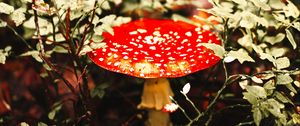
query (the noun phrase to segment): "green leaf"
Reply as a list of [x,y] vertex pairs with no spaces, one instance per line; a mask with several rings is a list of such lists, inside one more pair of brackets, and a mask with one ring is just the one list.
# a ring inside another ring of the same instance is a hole
[[224,59],[226,62],[226,58],[236,59],[242,64],[244,61],[255,62],[248,54],[247,52],[242,49],[237,50],[239,51],[231,51],[228,53]]
[[300,115],[296,113],[292,114],[292,119],[294,124],[296,124],[300,125]]
[[274,115],[274,116],[279,118],[284,117],[284,114],[281,113],[281,109],[283,109],[285,107],[284,104],[280,103],[276,100],[272,98],[271,99],[267,99],[266,101],[262,103],[262,106],[267,109],[270,113]]
[[249,93],[258,98],[266,98],[267,96],[266,90],[264,88],[260,86],[254,85],[252,86],[246,85],[245,88]]
[[100,19],[99,21],[105,24],[107,24],[111,25],[114,21],[116,17],[116,15],[112,14],[107,16],[106,16]]
[[269,4],[266,3],[266,0],[251,0],[249,1],[253,2],[254,5],[264,10],[271,10],[271,6],[270,8]]
[[202,45],[209,49],[213,50],[215,55],[221,58],[223,58],[223,57],[225,53],[225,49],[221,46],[216,44],[206,43],[202,43],[199,45]]
[[16,10],[10,15],[11,18],[14,22],[16,26],[18,26],[22,24],[26,18],[25,19],[25,14],[23,14],[27,11],[26,10],[25,8],[20,8]]
[[280,101],[284,103],[288,103],[293,104],[293,102],[286,96],[285,96],[279,92],[277,91],[275,92],[274,93],[275,97]]
[[127,23],[131,21],[131,18],[130,17],[126,17],[118,16],[114,22],[113,21],[113,26],[121,26],[119,25]]
[[253,76],[252,78],[251,76],[251,80],[256,83],[260,84],[263,83],[262,79],[259,78],[255,76]]
[[300,22],[294,22],[292,26],[294,28],[298,30],[299,32],[300,30]]
[[0,11],[0,15],[1,13],[8,14],[9,14],[13,12],[14,11],[14,7],[7,4],[3,2],[0,2],[0,9],[1,7]]
[[290,17],[297,18],[298,18],[300,13],[298,9],[292,2],[288,0],[287,2],[288,2],[287,6],[283,7],[284,12],[287,17],[292,16]]
[[281,74],[277,76],[276,79],[276,83],[280,85],[284,85],[289,84],[293,82],[293,80],[289,75],[285,74]]
[[247,1],[245,0],[231,0],[234,2],[241,5],[246,6],[247,5]]
[[297,91],[293,86],[292,84],[286,84],[285,86],[291,91],[294,93],[297,93]]
[[259,126],[261,121],[263,118],[262,114],[259,108],[257,107],[256,107],[252,109],[253,114],[253,118],[256,125]]
[[38,122],[38,126],[48,126],[48,125],[42,122]]
[[19,56],[31,56],[36,60],[39,62],[43,62],[42,58],[39,56],[39,51],[33,50],[34,51],[29,51],[22,54]]
[[287,37],[291,44],[294,50],[295,49],[296,49],[297,46],[292,34],[288,29],[285,29]]
[[266,36],[265,35],[264,40],[272,45],[273,45],[280,42],[285,38],[285,34],[281,33],[279,33],[275,36]]
[[272,47],[270,50],[270,54],[275,57],[278,58],[276,57],[281,57],[285,55],[288,51],[288,48],[284,48]]
[[248,34],[247,34],[242,37],[243,38],[238,39],[238,43],[242,46],[246,48],[247,50],[251,50],[252,48],[252,43],[253,45],[251,34],[252,33]]
[[272,90],[276,89],[275,86],[274,80],[270,80],[266,82],[263,87],[267,90]]
[[256,105],[258,101],[257,97],[252,94],[248,92],[244,92],[242,93],[243,95],[243,99],[245,99],[250,103],[253,105]]
[[22,122],[18,125],[23,126],[31,126],[25,122]]
[[275,63],[274,61],[274,65],[277,69],[281,69],[288,68],[290,66],[290,62],[288,58],[287,57],[284,57],[276,59]]
[[48,118],[51,120],[53,120],[56,114],[56,111],[52,111],[48,114]]
[[0,21],[0,29],[2,27],[6,27],[7,25],[7,23],[1,20]]

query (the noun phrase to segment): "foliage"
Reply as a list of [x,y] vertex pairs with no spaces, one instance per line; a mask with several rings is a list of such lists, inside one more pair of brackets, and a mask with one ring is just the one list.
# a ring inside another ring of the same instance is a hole
[[[293,1],[271,0],[208,0],[213,6],[209,9],[199,9],[211,14],[209,18],[195,17],[199,20],[207,23],[204,27],[208,27],[218,32],[223,44],[220,46],[212,44],[202,44],[212,50],[221,58],[224,72],[224,84],[215,94],[206,109],[202,113],[187,96],[191,88],[191,84],[185,85],[181,93],[197,112],[197,116],[193,118],[187,114],[182,106],[172,97],[172,101],[177,104],[191,125],[204,120],[205,124],[209,125],[213,116],[214,107],[224,94],[224,90],[231,85],[239,85],[242,90],[242,98],[247,101],[246,105],[251,105],[252,118],[246,122],[240,122],[236,125],[250,124],[261,125],[263,120],[270,119],[274,121],[274,125],[300,125],[300,117],[296,110],[295,98],[300,86],[298,77],[300,73],[298,66],[299,62],[295,62],[300,57],[293,57],[292,54],[299,53],[299,38],[295,38],[300,31],[300,13]],[[89,122],[95,111],[92,100],[96,98],[102,99],[106,95],[105,90],[110,86],[103,82],[91,89],[89,74],[93,72],[90,67],[92,63],[87,59],[85,54],[97,48],[106,47],[102,35],[103,31],[113,34],[113,27],[129,22],[135,18],[147,17],[162,18],[171,18],[197,24],[184,15],[175,14],[177,8],[186,5],[192,5],[198,8],[202,7],[201,1],[181,0],[70,0],[53,0],[49,1],[39,0],[18,0],[5,3],[0,1],[0,14],[7,16],[0,21],[0,27],[10,29],[28,47],[20,56],[24,57],[30,56],[43,66],[41,76],[52,81],[56,90],[61,83],[66,86],[68,91],[73,93],[76,97],[74,101],[74,111],[80,114],[74,119],[62,118],[56,115],[63,109],[62,105],[64,101],[60,99],[53,103],[52,109],[48,110],[48,118],[56,124],[66,124],[70,122],[75,125]],[[251,73],[229,73],[228,68],[236,60],[241,64],[251,63],[256,71]],[[4,49],[0,49],[0,63],[4,64],[11,51],[12,47],[8,46]],[[65,76],[69,70],[76,81],[69,80]],[[66,57],[62,63],[58,60],[57,55]],[[17,28],[24,29],[24,34],[18,33]],[[19,122],[23,126],[28,126],[26,122]],[[38,122],[39,126],[47,125],[46,123]],[[258,68],[262,63],[265,69]],[[218,24],[212,24],[215,20]],[[172,12],[171,16],[166,14]]]

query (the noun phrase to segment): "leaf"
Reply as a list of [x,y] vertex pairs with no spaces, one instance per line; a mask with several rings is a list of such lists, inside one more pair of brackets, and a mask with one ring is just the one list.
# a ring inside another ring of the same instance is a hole
[[243,89],[245,89],[246,85],[248,85],[249,81],[248,80],[244,80],[239,82],[239,86]]
[[247,1],[245,0],[231,0],[234,2],[241,5],[246,6],[247,5]]
[[119,18],[118,16],[114,22],[113,21],[113,26],[121,26],[119,25],[123,24],[127,23],[131,21],[131,18],[129,17],[125,17],[119,16]]
[[284,12],[286,16],[287,17],[292,16],[290,17],[297,18],[298,18],[300,13],[298,9],[292,2],[288,0],[287,2],[288,2],[287,6],[283,7]]
[[182,89],[182,93],[186,95],[190,90],[191,86],[190,83],[187,83],[187,85],[186,83]]
[[[270,5],[265,2],[267,0],[251,0],[251,3],[252,1],[254,5],[264,10],[271,10],[271,7],[269,6]],[[263,1],[264,1],[264,2],[263,3]]]
[[7,4],[3,2],[0,2],[0,9],[1,7],[0,11],[0,15],[2,13],[6,14],[10,14],[14,11],[14,7]]
[[22,122],[18,125],[23,126],[31,126],[25,122]]
[[243,99],[247,99],[246,100],[253,105],[256,105],[258,101],[258,99],[252,94],[248,92],[244,92],[242,93],[243,95]]
[[253,114],[253,118],[256,125],[259,126],[261,121],[263,118],[262,114],[259,108],[257,107],[256,107],[252,109]]
[[0,29],[2,27],[6,27],[7,25],[7,23],[1,20],[0,21]]
[[230,57],[236,59],[242,64],[244,61],[255,62],[248,54],[247,52],[242,49],[237,50],[239,51],[231,51],[227,54],[225,58],[228,57]]
[[288,50],[287,48],[284,48],[272,47],[270,51],[271,55],[277,58],[277,57],[281,57],[285,55]]
[[247,85],[246,87],[245,85],[245,89],[251,94],[258,98],[266,98],[267,96],[266,90],[262,87],[260,86],[255,85],[251,86]]
[[38,122],[38,124],[36,125],[41,126],[48,126],[48,125],[42,122]]
[[1,53],[0,51],[0,62],[1,64],[5,64],[6,58],[6,56],[2,54]]
[[299,32],[300,30],[300,22],[294,22],[292,26],[294,28],[298,30]]
[[99,21],[105,24],[107,24],[111,25],[114,21],[116,17],[116,15],[112,14],[107,16],[106,16],[100,19]]
[[34,51],[29,51],[22,54],[19,56],[31,56],[36,60],[39,62],[43,62],[42,58],[39,56],[39,51],[33,50]]
[[267,90],[272,90],[276,89],[275,86],[274,80],[270,80],[266,82],[263,87]]
[[293,80],[289,75],[285,74],[281,74],[276,77],[276,82],[277,84],[282,85],[289,84],[293,82]]
[[292,84],[286,84],[285,86],[291,91],[294,93],[297,93],[297,91],[293,86]]
[[52,111],[48,114],[48,118],[51,120],[53,120],[56,114],[56,111]]
[[295,49],[296,49],[297,46],[292,34],[288,29],[285,29],[287,37],[291,44],[294,50]]
[[252,49],[252,40],[251,33],[249,34],[247,34],[242,37],[243,38],[238,39],[238,43],[242,46],[246,48],[248,50]]
[[288,103],[293,104],[293,102],[286,96],[285,96],[279,92],[277,90],[274,94],[276,98],[280,101],[284,103]]
[[282,69],[286,68],[290,66],[290,62],[288,58],[287,57],[284,57],[276,59],[275,63],[274,61],[274,66],[278,69]]
[[11,18],[14,22],[16,26],[18,26],[22,24],[26,18],[25,19],[25,14],[24,14],[26,10],[25,8],[20,8],[16,10],[10,15]]
[[300,124],[300,115],[295,113],[293,114],[292,115],[292,121],[293,119],[294,124]]
[[265,35],[264,40],[272,45],[273,45],[280,42],[285,38],[285,34],[281,33],[279,33],[275,36],[266,36]]
[[107,10],[111,9],[110,5],[109,4],[108,0],[99,0],[98,3],[102,9]]
[[257,76],[252,76],[254,77],[251,77],[251,80],[256,83],[260,84],[263,83],[262,79],[255,77]]
[[221,46],[216,44],[206,43],[200,43],[200,45],[202,45],[209,49],[213,50],[215,55],[221,58],[223,58],[225,53],[225,49]]

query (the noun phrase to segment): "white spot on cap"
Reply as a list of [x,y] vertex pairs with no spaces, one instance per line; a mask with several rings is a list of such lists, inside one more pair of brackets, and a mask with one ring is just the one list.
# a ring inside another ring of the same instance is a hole
[[123,55],[128,55],[130,53],[126,52],[122,52]]
[[154,46],[150,46],[149,49],[154,50],[156,50],[156,47]]
[[131,35],[134,35],[138,33],[137,31],[133,31],[128,33]]
[[184,48],[184,46],[179,46],[181,47],[177,47],[177,50],[180,50]]
[[119,62],[116,62],[115,61],[114,66],[118,66],[122,63]]
[[118,50],[114,48],[110,48],[111,51],[114,52],[118,52]]
[[156,57],[161,57],[161,55],[159,54],[155,54]]
[[99,62],[100,60],[101,62],[105,60],[103,58],[99,58]]
[[140,44],[139,43],[138,48],[143,48],[143,46],[144,45]]
[[174,34],[172,35],[177,36],[178,34],[178,32],[174,32]]
[[128,42],[131,44],[135,46],[138,46],[138,44],[134,42],[130,41],[132,42]]
[[122,57],[125,59],[126,59],[130,58],[127,56]]
[[106,54],[110,57],[111,55],[112,57],[112,53],[111,53]]
[[189,37],[193,36],[192,35],[192,33],[190,32],[186,32],[185,35]]
[[161,36],[160,32],[159,31],[155,31],[154,30],[153,35],[157,36]]
[[209,64],[209,60],[204,61],[207,63],[205,64]]
[[140,33],[146,33],[148,31],[144,29],[138,29],[136,30]]
[[133,49],[132,48],[128,48],[128,49],[125,50],[127,51],[133,51]]
[[174,60],[176,59],[172,57],[168,57],[169,60]]
[[114,58],[118,58],[118,55],[116,54],[113,55]]
[[200,31],[202,29],[198,27],[194,29],[196,30],[194,31]]

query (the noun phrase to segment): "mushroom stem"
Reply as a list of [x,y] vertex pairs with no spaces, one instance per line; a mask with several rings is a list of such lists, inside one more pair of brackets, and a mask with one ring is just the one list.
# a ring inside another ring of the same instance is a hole
[[146,125],[149,126],[167,126],[171,124],[169,116],[169,114],[161,111],[163,107],[167,104],[171,103],[171,99],[168,97],[173,96],[173,94],[169,82],[166,78],[156,78],[152,79],[148,79],[145,81],[144,88],[141,100],[141,102],[138,106],[139,109],[144,109],[148,110],[148,117],[149,115]]
[[147,120],[145,125],[148,126],[169,126],[171,125],[169,113],[163,112],[161,110],[149,109],[148,110],[148,120]]

